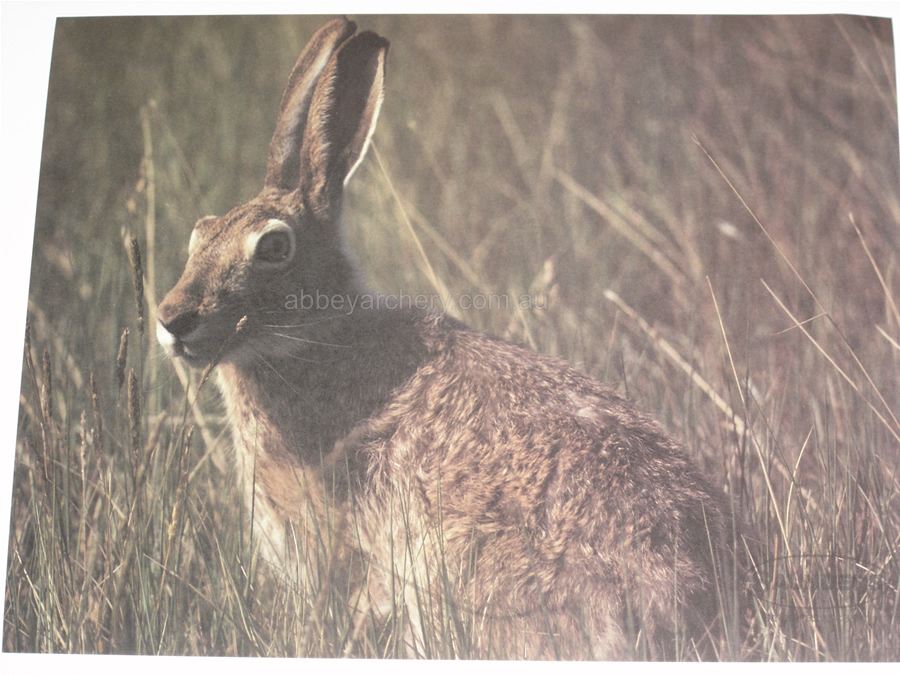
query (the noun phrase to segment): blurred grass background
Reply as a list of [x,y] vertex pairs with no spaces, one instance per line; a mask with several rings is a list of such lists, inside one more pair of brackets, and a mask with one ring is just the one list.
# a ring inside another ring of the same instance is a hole
[[[452,310],[479,329],[556,354],[621,391],[684,440],[690,452],[728,493],[764,543],[759,575],[765,583],[753,634],[738,637],[747,657],[777,660],[900,660],[900,313],[900,179],[893,44],[890,21],[859,17],[378,16],[353,18],[391,39],[386,97],[372,151],[350,185],[346,218],[350,242],[375,289],[391,293],[533,295],[540,310]],[[259,191],[281,91],[297,54],[325,17],[60,18],[54,43],[37,219],[10,533],[3,650],[189,654],[341,655],[348,649],[338,602],[317,604],[255,578],[251,544],[241,530],[217,399],[205,389],[196,408],[153,341],[153,308],[181,273],[193,221],[241,203]],[[142,249],[144,327],[140,329],[129,250],[132,235]],[[509,656],[474,651],[431,656]],[[352,653],[377,656],[362,643]]]

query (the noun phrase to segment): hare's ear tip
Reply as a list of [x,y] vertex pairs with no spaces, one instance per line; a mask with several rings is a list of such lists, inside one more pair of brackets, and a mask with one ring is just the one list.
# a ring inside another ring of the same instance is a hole
[[368,45],[373,51],[382,50],[387,51],[390,46],[389,40],[372,31],[364,31],[359,33],[356,39],[368,43]]
[[356,27],[356,23],[345,15],[340,15],[333,20],[334,23],[338,23],[341,25],[346,27],[351,30],[355,31]]
[[346,15],[340,15],[330,20],[319,28],[319,33],[337,33],[342,36],[341,40],[347,39],[355,33],[357,29],[357,25],[354,21],[349,19]]

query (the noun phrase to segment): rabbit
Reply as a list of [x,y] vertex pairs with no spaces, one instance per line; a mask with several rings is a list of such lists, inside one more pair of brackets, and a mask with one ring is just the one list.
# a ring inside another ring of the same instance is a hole
[[[720,584],[742,570],[740,537],[725,496],[705,479],[680,446],[657,423],[603,385],[561,361],[479,332],[444,314],[412,307],[386,308],[366,286],[342,236],[343,189],[365,154],[382,104],[389,41],[340,17],[317,30],[289,76],[270,146],[264,184],[259,195],[221,217],[202,217],[192,231],[185,271],[158,307],[157,339],[167,353],[193,367],[216,369],[242,482],[264,558],[303,583],[323,583],[322,568],[351,588],[360,625],[403,613],[407,653],[422,654],[429,627],[459,616],[523,658],[670,659],[686,654],[717,656],[724,622]],[[324,547],[327,565],[302,564]],[[289,302],[301,291],[318,302]]]

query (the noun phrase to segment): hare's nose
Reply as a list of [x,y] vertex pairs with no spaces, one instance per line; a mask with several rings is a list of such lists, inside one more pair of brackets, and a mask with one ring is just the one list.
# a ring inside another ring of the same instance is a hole
[[174,338],[183,338],[192,332],[198,324],[198,311],[188,311],[177,315],[170,319],[160,315],[160,323]]

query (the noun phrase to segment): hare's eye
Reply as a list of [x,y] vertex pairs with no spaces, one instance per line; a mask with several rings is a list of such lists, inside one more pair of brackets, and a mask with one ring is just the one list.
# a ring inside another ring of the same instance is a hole
[[284,221],[272,218],[268,221],[261,231],[250,234],[245,241],[245,255],[247,260],[253,260],[262,264],[263,270],[272,266],[280,266],[291,260],[295,252],[295,237],[293,229]]
[[263,262],[278,263],[287,261],[292,255],[293,244],[291,236],[289,232],[285,230],[276,230],[265,233],[261,236],[256,244],[255,257]]

